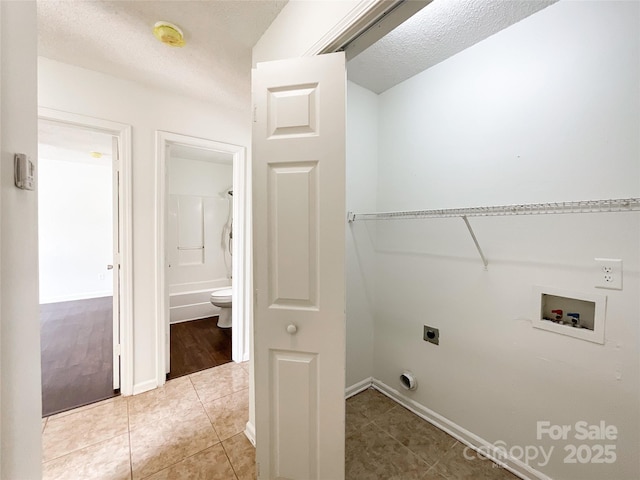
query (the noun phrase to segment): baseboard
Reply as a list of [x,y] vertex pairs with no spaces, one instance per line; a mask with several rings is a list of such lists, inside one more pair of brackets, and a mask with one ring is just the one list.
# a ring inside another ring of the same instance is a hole
[[246,426],[244,432],[245,435],[255,448],[256,444],[255,431],[255,427],[253,423],[247,421]]
[[372,376],[365,379],[353,385],[346,388],[345,393],[345,398],[347,399],[367,389],[372,386],[373,380]]
[[[218,317],[218,313],[214,313],[213,315],[209,314],[196,318],[191,318],[176,320],[170,321],[170,325],[178,324],[192,321],[196,320],[200,320],[214,317]],[[213,320],[216,321],[217,323],[217,320]]]
[[174,306],[170,308],[170,324],[216,316],[220,313],[220,308],[212,305],[210,302],[203,302],[203,303],[184,305]]
[[[510,456],[505,457],[504,452],[498,452],[491,443],[467,430],[448,419],[407,397],[400,392],[388,386],[382,382],[374,378],[371,385],[380,392],[411,411],[420,417],[452,436],[462,443],[477,451],[482,447],[482,453],[517,476],[525,480],[552,480],[551,478],[533,468],[521,461]],[[496,455],[486,455],[486,452],[496,452]]]
[[154,379],[136,384],[134,384],[133,389],[133,395],[141,394],[142,393],[155,389],[158,385],[155,379]]
[[[524,480],[552,480],[551,478],[517,459],[512,457],[505,458],[503,452],[499,455],[485,454],[494,450],[494,445],[457,424],[409,398],[375,378],[369,377],[345,389],[345,395],[347,399],[371,387],[377,390],[397,403],[403,406],[438,428],[444,431],[462,443],[476,451],[482,447],[482,454],[486,456],[503,467]],[[255,426],[248,421],[243,433],[255,447]]]
[[45,298],[40,300],[39,303],[42,304],[58,303],[62,302],[71,301],[83,300],[96,298],[109,297],[113,296],[112,291],[98,291],[96,292],[91,292],[79,294],[64,295],[64,296]]

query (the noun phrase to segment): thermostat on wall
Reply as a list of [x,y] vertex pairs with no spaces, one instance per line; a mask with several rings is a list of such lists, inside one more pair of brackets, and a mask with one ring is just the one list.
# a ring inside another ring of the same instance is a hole
[[25,154],[17,153],[14,157],[14,180],[16,187],[26,190],[34,190],[35,182],[35,164]]

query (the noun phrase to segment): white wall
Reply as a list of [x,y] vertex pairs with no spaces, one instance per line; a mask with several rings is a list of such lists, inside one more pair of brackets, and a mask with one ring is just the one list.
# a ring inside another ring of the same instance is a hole
[[[207,288],[215,288],[231,285],[231,261],[227,248],[228,237],[223,230],[228,218],[230,205],[228,196],[220,196],[233,185],[233,166],[225,164],[171,157],[168,163],[168,173],[169,213],[167,246],[170,266],[168,276],[170,294]],[[203,223],[202,227],[204,251],[195,252],[201,256],[199,264],[182,265],[180,260],[178,227],[179,203],[181,197],[198,198],[203,206]]]
[[39,319],[38,300],[37,192],[19,190],[13,186],[13,155],[17,152],[27,153],[37,163],[37,140],[36,69],[37,37],[36,2],[0,2],[0,30],[1,62],[0,97],[1,101],[0,118],[1,161],[0,172],[1,184],[0,283],[1,289],[0,366],[1,425],[0,442],[0,479],[41,479],[41,412]]
[[[350,387],[370,378],[373,373],[373,338],[374,334],[373,321],[375,310],[375,224],[361,222],[350,224],[346,232],[346,338],[347,342],[346,363],[346,386]],[[347,211],[376,211],[378,152],[377,145],[378,133],[378,96],[354,83],[348,81],[347,85],[346,186],[346,203]]]
[[113,264],[113,213],[112,170],[110,161],[72,161],[40,157],[39,161],[38,228],[39,243],[40,293],[40,303],[46,303],[109,296],[113,293],[113,270],[107,270],[107,265]]
[[133,149],[133,260],[134,280],[133,288],[134,332],[134,391],[138,392],[156,386],[156,333],[157,321],[154,314],[158,300],[155,293],[156,264],[155,239],[156,228],[155,213],[155,131],[162,130],[239,145],[248,145],[250,136],[250,103],[247,91],[247,110],[234,111],[155,89],[129,81],[40,57],[38,64],[38,89],[40,106],[91,116],[132,125]]
[[361,0],[290,0],[281,11],[253,48],[252,57],[254,66],[259,62],[301,57],[343,19],[358,6]]
[[[639,364],[640,216],[636,213],[472,218],[471,222],[490,263],[486,272],[461,219],[444,219],[378,222],[374,360],[374,377],[401,391],[398,377],[405,368],[413,371],[420,387],[406,396],[490,442],[504,441],[511,446],[556,446],[549,465],[530,464],[555,479],[634,479],[640,477],[637,455],[639,439]],[[380,95],[379,152],[377,208],[381,211],[535,202],[631,197],[640,195],[639,4],[635,2],[559,2]],[[606,343],[601,345],[532,328],[534,284],[607,296]],[[602,420],[618,427],[617,462],[610,464],[564,464],[564,445],[586,443],[572,439],[556,442],[536,439],[536,421],[573,425],[580,419],[596,425]],[[596,257],[622,258],[624,267],[624,291],[595,289]],[[422,341],[424,324],[440,328],[440,346]]]
[[219,198],[223,204],[226,204],[226,196],[222,196],[227,190],[232,188],[233,174],[233,167],[230,159],[228,164],[211,161],[197,160],[171,156],[167,166],[168,186],[169,194],[207,196]]

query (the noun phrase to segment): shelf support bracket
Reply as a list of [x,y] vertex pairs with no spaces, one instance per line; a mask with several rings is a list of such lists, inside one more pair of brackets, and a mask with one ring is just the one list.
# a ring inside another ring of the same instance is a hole
[[481,248],[474,232],[470,224],[466,215],[462,215],[461,217],[464,221],[474,242],[480,256],[482,260],[484,267],[485,270],[487,270],[488,262]]

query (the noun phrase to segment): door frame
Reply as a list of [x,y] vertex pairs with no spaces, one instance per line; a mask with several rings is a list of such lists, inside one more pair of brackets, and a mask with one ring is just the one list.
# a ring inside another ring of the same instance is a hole
[[[117,137],[120,149],[119,162],[120,179],[119,202],[120,268],[119,321],[120,385],[120,395],[127,396],[133,394],[133,301],[132,249],[133,245],[132,236],[132,166],[131,133],[132,129],[130,125],[68,112],[42,107],[38,108],[38,120],[45,120],[100,132]],[[114,355],[118,351],[115,337],[114,339]]]
[[156,130],[156,197],[155,206],[156,228],[156,312],[157,324],[156,333],[156,370],[158,387],[166,382],[166,366],[169,359],[166,343],[167,328],[169,317],[166,246],[167,204],[167,147],[174,145],[200,148],[232,155],[233,159],[233,216],[234,220],[233,251],[237,252],[232,261],[232,295],[233,299],[232,320],[232,358],[236,363],[249,360],[249,349],[250,327],[252,315],[252,298],[250,294],[252,285],[251,265],[252,261],[250,237],[251,205],[250,170],[247,165],[246,147],[166,131]]

